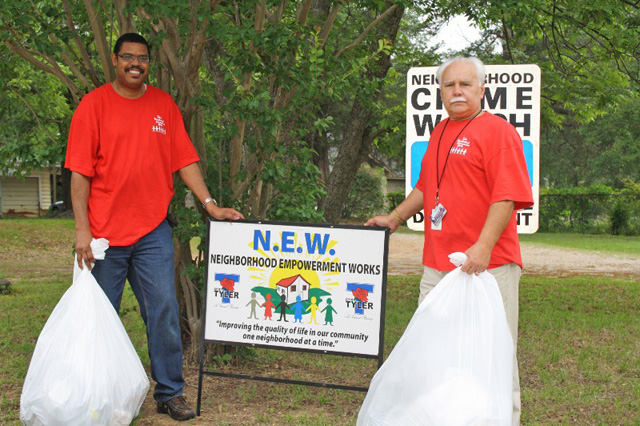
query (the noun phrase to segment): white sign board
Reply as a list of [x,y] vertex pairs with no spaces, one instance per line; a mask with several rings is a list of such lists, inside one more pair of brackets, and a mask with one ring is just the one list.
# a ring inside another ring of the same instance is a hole
[[[534,233],[538,230],[539,216],[538,202],[539,198],[539,159],[540,137],[540,93],[541,77],[540,68],[536,65],[486,65],[485,96],[483,103],[483,109],[506,119],[515,127],[523,141],[523,148],[534,199],[534,207],[517,211],[518,233]],[[436,81],[437,67],[421,67],[410,69],[407,75],[406,155],[406,180],[405,187],[407,196],[415,186],[419,177],[422,159],[425,154],[433,127],[448,116],[441,101],[439,85]],[[424,230],[424,212],[420,212],[408,220],[408,226],[414,230]]]
[[205,341],[357,355],[374,357],[381,353],[387,266],[388,230],[379,228],[294,224],[249,221],[233,222],[209,221],[209,232],[205,318]]

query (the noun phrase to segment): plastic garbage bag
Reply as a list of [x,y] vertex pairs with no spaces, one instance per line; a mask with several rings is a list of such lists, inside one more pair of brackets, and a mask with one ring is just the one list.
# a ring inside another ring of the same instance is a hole
[[458,268],[446,275],[421,303],[401,338],[386,361],[373,378],[358,417],[357,425],[433,425],[440,426],[471,425],[512,425],[512,411],[513,345],[500,292],[495,278],[486,271],[477,276],[460,271],[460,267],[466,259],[465,253],[453,253],[449,257]]
[[[149,381],[139,358],[115,310],[87,267],[80,269],[75,261],[73,283],[60,300],[47,321],[38,339],[24,384],[20,404],[20,418],[24,425],[129,425],[138,414],[149,387]],[[94,240],[91,245],[95,259],[104,259],[104,253],[108,246],[108,241],[104,239]]]

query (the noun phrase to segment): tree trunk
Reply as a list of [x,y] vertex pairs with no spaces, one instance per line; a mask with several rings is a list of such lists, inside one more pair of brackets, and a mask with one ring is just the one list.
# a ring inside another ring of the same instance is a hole
[[62,161],[60,166],[61,168],[62,192],[62,199],[64,203],[65,210],[71,212],[72,210],[72,206],[70,186],[71,180],[71,170],[64,168],[64,161]]
[[[329,179],[326,198],[322,204],[325,220],[330,223],[337,223],[340,219],[343,206],[346,200],[352,183],[356,175],[358,168],[369,151],[373,140],[370,136],[373,126],[371,122],[374,115],[372,104],[359,94],[354,100],[344,137],[340,146],[338,155]],[[395,40],[405,7],[399,6],[384,20],[376,30],[377,39]],[[384,78],[391,65],[390,55],[382,52],[376,62],[370,66],[365,79],[368,80]],[[387,7],[391,6],[392,2],[387,2]],[[374,45],[372,49],[378,47]]]

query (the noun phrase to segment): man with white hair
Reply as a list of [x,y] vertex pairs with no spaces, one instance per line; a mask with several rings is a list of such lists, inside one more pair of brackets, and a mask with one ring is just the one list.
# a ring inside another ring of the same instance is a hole
[[[388,227],[393,232],[408,218],[423,209],[430,220],[426,222],[423,258],[424,272],[421,280],[419,302],[423,300],[431,289],[454,267],[447,258],[450,253],[460,251],[468,255],[462,271],[472,274],[478,274],[486,270],[497,278],[514,344],[514,354],[517,347],[518,313],[518,286],[522,268],[522,261],[516,227],[516,210],[532,206],[533,200],[521,139],[513,126],[503,119],[482,109],[481,103],[484,96],[485,65],[478,59],[458,56],[445,61],[437,70],[437,78],[440,85],[442,102],[449,116],[434,128],[423,160],[419,180],[409,196],[388,215],[371,218],[366,224]],[[520,423],[520,390],[517,363],[515,359],[513,385],[513,425]]]

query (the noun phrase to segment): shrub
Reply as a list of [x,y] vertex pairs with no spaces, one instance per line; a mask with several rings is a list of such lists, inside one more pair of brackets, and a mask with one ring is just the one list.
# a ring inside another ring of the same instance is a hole
[[624,188],[620,190],[604,185],[593,185],[586,187],[560,188],[542,188],[539,201],[540,217],[540,232],[612,233],[634,235],[640,234],[640,185],[631,181],[624,181]]
[[396,207],[404,201],[405,197],[405,192],[401,190],[397,191],[391,191],[386,194],[386,197],[387,205],[390,210]]
[[342,219],[360,219],[369,217],[374,215],[383,209],[384,197],[382,189],[385,181],[382,169],[376,170],[367,165],[363,165],[357,173],[342,211]]
[[610,221],[611,225],[610,231],[612,235],[623,235],[629,233],[629,211],[627,206],[622,200],[618,200],[613,206],[610,217]]

